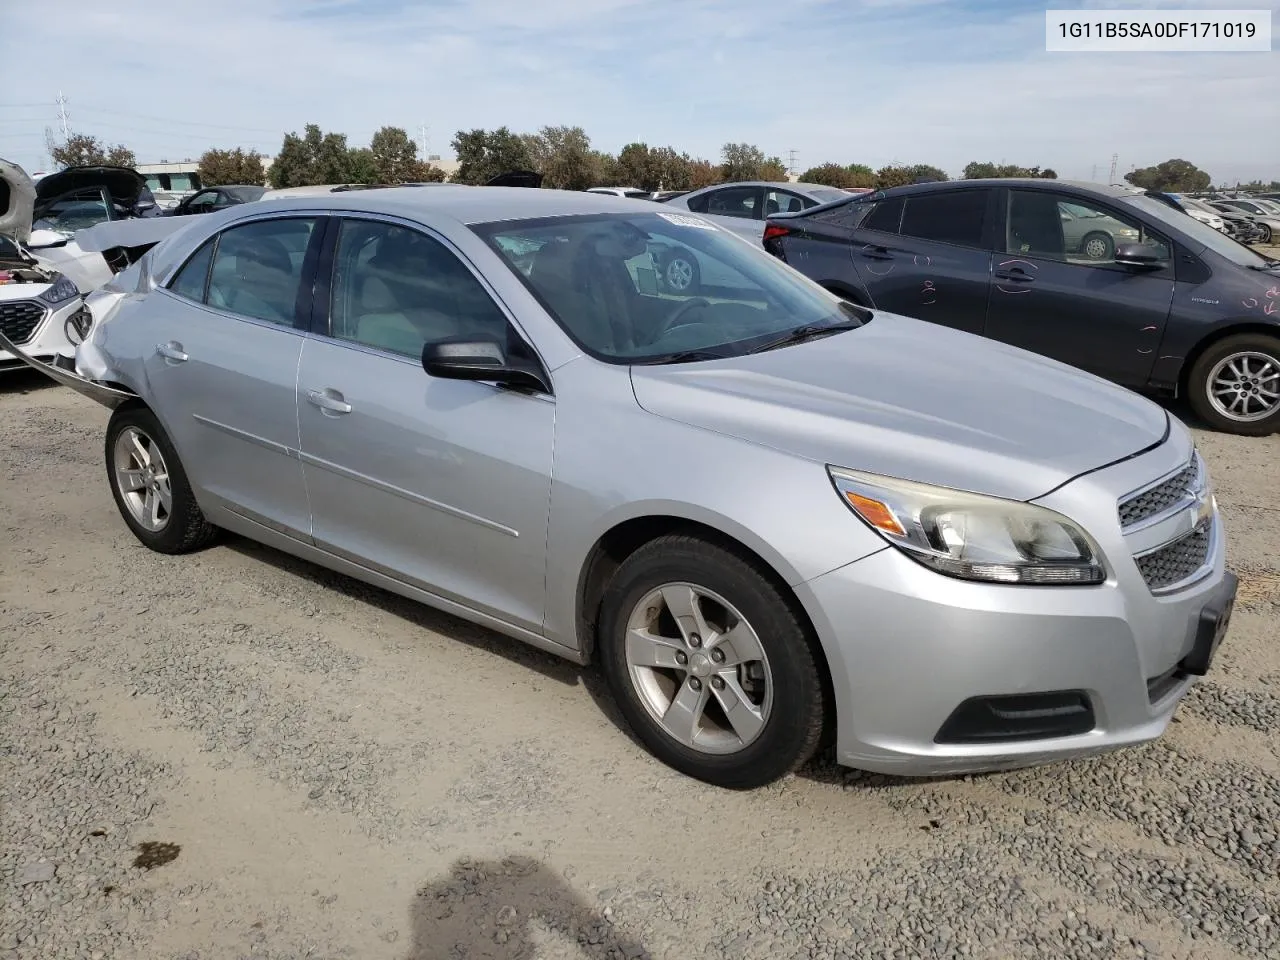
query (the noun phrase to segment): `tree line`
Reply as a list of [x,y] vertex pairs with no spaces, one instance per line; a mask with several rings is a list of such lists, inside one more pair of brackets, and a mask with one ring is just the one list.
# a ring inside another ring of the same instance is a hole
[[[744,142],[723,144],[718,164],[666,146],[654,147],[640,141],[627,144],[616,155],[592,148],[590,139],[581,126],[545,126],[535,133],[517,133],[508,128],[459,130],[450,142],[459,165],[451,178],[418,153],[418,146],[403,128],[385,125],[375,133],[367,147],[351,147],[345,134],[324,131],[316,124],[306,124],[302,133],[286,132],[279,152],[267,169],[263,153],[237,148],[207,150],[199,159],[198,173],[204,185],[239,184],[268,185],[275,188],[335,183],[451,182],[478,185],[511,170],[534,170],[542,175],[544,187],[577,190],[598,186],[626,186],[649,190],[693,190],[716,183],[748,180],[785,181],[789,170],[779,156],[767,156],[758,146]],[[799,174],[800,181],[837,187],[882,189],[914,182],[951,179],[943,169],[929,164],[889,164],[876,169],[864,164],[825,163],[811,167]],[[121,144],[109,145],[94,137],[75,132],[59,143],[49,137],[49,152],[58,167],[99,164],[137,166],[133,151]],[[1146,189],[1191,193],[1209,188],[1211,176],[1185,159],[1172,159],[1124,174],[1125,181]],[[959,179],[1006,177],[1058,178],[1054,169],[975,160],[964,167]],[[1276,189],[1280,184],[1258,182],[1247,187]]]

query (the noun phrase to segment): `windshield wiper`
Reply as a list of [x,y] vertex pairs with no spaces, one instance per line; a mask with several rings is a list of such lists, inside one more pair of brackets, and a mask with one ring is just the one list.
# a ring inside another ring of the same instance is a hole
[[832,323],[814,324],[809,324],[798,327],[781,336],[767,342],[753,349],[748,353],[757,353],[795,344],[830,334],[855,329],[863,325],[863,321],[846,320]]
[[725,359],[727,355],[723,353],[705,350],[687,350],[630,360],[633,365],[650,365],[680,363],[720,359]]

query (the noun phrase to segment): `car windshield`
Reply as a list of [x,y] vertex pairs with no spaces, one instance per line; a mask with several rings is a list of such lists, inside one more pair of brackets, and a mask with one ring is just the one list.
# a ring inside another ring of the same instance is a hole
[[1280,214],[1280,203],[1270,200],[1258,198],[1250,201],[1271,215],[1276,215]]
[[1151,217],[1176,229],[1223,257],[1239,265],[1259,269],[1273,263],[1248,247],[1216,229],[1151,197],[1143,195],[1133,195],[1117,198],[1123,203],[1130,205]]
[[842,301],[745,240],[694,216],[665,213],[600,214],[490,223],[471,227],[496,251],[562,327],[585,350],[599,359],[616,363],[667,362],[737,356],[770,346],[788,335],[833,326],[857,326],[866,320],[865,312]]

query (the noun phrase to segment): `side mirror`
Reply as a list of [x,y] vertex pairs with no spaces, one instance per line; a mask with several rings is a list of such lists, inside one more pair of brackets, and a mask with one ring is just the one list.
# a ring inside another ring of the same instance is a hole
[[69,241],[66,236],[54,230],[42,229],[32,229],[25,245],[28,249],[47,249],[66,246]]
[[491,381],[510,386],[550,393],[551,389],[536,365],[520,359],[509,357],[502,344],[497,339],[468,339],[427,342],[423,348],[422,365],[428,375],[443,379]]
[[1128,266],[1145,267],[1156,267],[1166,262],[1166,258],[1159,248],[1149,244],[1137,243],[1129,243],[1116,245],[1113,259],[1115,263]]

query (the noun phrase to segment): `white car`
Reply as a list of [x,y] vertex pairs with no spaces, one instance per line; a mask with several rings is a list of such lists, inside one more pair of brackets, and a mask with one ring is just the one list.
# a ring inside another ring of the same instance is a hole
[[632,199],[639,199],[648,200],[652,199],[652,192],[633,187],[593,187],[584,192],[609,195]]
[[[45,362],[66,365],[92,326],[94,294],[156,241],[180,227],[159,216],[143,177],[131,168],[107,166],[76,166],[33,179],[18,165],[0,158],[0,333],[30,356]],[[23,365],[19,359],[0,349],[0,371]]]
[[[91,317],[76,285],[67,277],[43,266],[17,243],[7,236],[0,236],[0,333],[35,358],[62,366],[72,366],[75,346],[83,340],[91,325]],[[0,348],[0,374],[26,366],[24,361]],[[4,229],[9,210],[0,213],[0,232]],[[11,195],[8,201],[11,210],[13,199]]]

